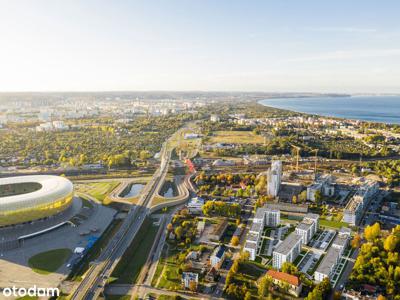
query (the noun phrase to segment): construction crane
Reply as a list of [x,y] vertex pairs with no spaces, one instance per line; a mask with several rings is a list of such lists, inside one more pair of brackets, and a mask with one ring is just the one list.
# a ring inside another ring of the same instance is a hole
[[295,145],[291,144],[291,146],[295,149],[296,153],[296,172],[300,171],[299,170],[299,167],[300,153],[301,148]]
[[319,149],[314,149],[312,150],[311,151],[311,152],[315,152],[314,163],[314,173],[316,177],[317,169],[318,153]]

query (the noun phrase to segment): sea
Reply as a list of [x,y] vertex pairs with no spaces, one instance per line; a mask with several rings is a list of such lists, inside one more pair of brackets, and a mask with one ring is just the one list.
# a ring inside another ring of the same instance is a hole
[[283,98],[267,99],[259,101],[262,105],[283,109],[299,112],[319,115],[374,122],[378,122],[392,124],[400,124],[400,96],[344,96],[342,97],[310,97],[288,98]]

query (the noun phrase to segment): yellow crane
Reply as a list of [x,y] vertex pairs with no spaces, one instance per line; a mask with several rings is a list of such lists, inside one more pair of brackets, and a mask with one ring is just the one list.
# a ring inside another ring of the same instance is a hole
[[319,149],[314,149],[312,150],[311,151],[311,152],[315,152],[314,163],[314,172],[316,176],[317,170],[318,154]]
[[300,153],[301,148],[298,146],[291,144],[291,146],[295,149],[296,153],[296,172],[300,171],[299,170],[299,167]]

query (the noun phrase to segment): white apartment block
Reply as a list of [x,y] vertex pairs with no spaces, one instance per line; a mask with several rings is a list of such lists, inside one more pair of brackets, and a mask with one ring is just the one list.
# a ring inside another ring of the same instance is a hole
[[272,161],[271,167],[267,172],[267,193],[268,195],[273,197],[277,197],[280,189],[282,173],[282,161]]
[[273,252],[273,267],[277,269],[281,269],[283,264],[287,262],[293,263],[301,251],[302,237],[298,235],[293,231],[283,242],[279,244]]
[[343,221],[350,224],[354,226],[358,224],[363,214],[365,208],[370,201],[373,196],[379,191],[379,184],[374,181],[368,181],[360,187],[357,191],[347,204],[344,210]]
[[335,191],[335,186],[333,183],[333,179],[331,175],[330,174],[326,174],[321,176],[314,182],[314,183],[307,187],[307,200],[315,202],[315,195],[317,191],[321,192],[323,196],[327,196],[330,197],[334,195]]
[[302,243],[306,245],[308,244],[316,232],[318,231],[319,227],[319,215],[315,214],[309,213],[303,219],[301,223],[296,227],[295,231],[302,239]]
[[350,233],[346,228],[341,228],[338,235],[337,235],[327,253],[321,262],[314,274],[314,278],[317,282],[321,282],[326,278],[331,278],[333,271],[336,267],[340,260],[342,256],[344,251],[348,245],[350,237]]

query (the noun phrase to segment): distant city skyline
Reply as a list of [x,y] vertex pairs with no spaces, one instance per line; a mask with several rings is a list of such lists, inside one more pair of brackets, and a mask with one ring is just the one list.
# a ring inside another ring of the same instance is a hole
[[0,33],[2,40],[0,51],[0,92],[19,91],[102,91],[141,90],[303,92],[372,93],[400,93],[400,23],[398,19],[400,3],[394,0],[384,1],[298,1],[186,1],[182,0],[160,1],[44,1],[10,1],[0,0]]

